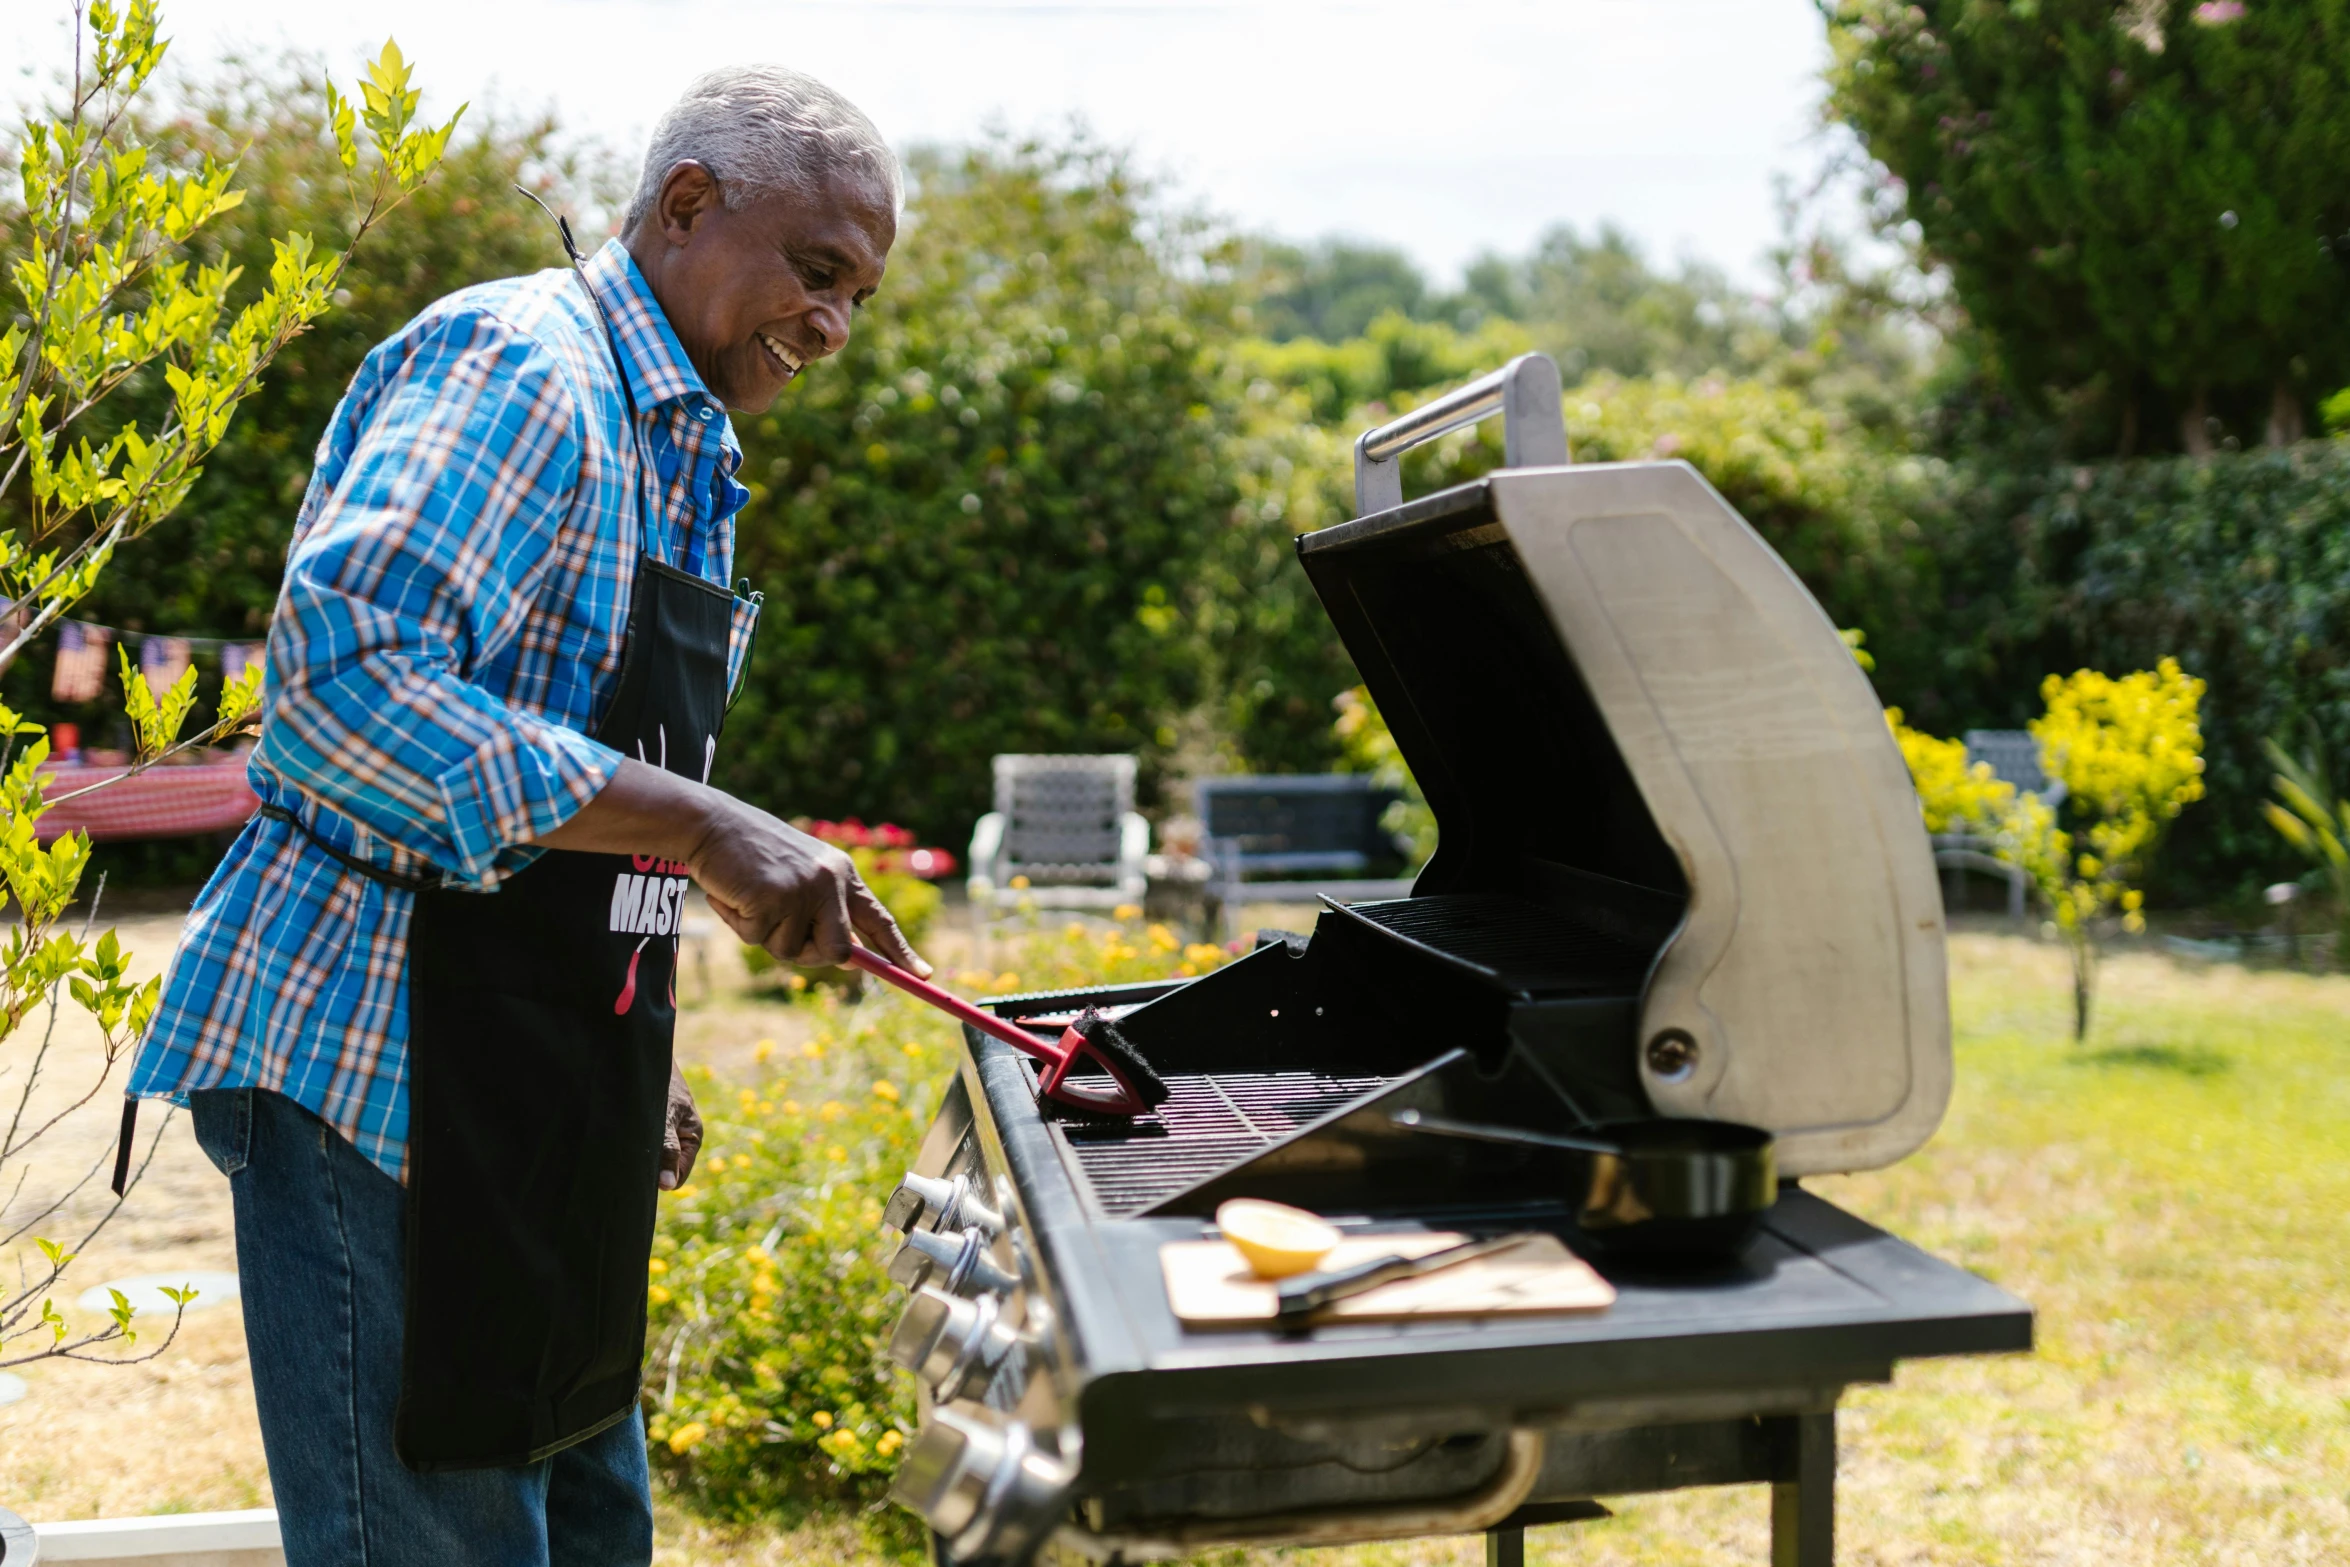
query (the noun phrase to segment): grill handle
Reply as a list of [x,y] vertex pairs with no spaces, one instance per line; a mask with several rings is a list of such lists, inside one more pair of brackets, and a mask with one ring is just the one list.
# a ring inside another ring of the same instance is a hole
[[1563,423],[1560,374],[1554,361],[1543,353],[1525,353],[1501,368],[1362,435],[1354,448],[1358,516],[1401,505],[1403,500],[1399,460],[1411,448],[1499,412],[1504,418],[1505,468],[1564,465],[1571,460]]

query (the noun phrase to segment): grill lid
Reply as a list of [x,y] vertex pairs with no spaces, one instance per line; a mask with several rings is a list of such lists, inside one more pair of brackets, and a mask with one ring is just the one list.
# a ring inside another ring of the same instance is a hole
[[[1661,1112],[1746,1121],[1778,1131],[1787,1174],[1853,1170],[1893,1162],[1930,1137],[1948,1098],[1950,1059],[1941,905],[1914,791],[1872,689],[1823,611],[1767,544],[1684,462],[1514,468],[1299,539],[1301,560],[1438,818],[1440,844],[1414,891],[1576,904],[1578,888],[1614,886],[1663,911],[1638,1029],[1641,1082]],[[1401,448],[1375,431],[1357,448],[1391,467]],[[1545,954],[1495,953],[1494,966],[1540,967]],[[1416,429],[1448,428],[1422,410]]]

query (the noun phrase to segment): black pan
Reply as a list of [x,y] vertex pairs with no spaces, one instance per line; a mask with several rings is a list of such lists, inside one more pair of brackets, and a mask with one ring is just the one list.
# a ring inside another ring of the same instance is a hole
[[1532,1149],[1580,1154],[1565,1194],[1583,1233],[1609,1255],[1650,1262],[1704,1262],[1721,1260],[1739,1251],[1777,1195],[1774,1137],[1765,1130],[1723,1121],[1655,1117],[1594,1124],[1575,1136],[1456,1121],[1407,1108],[1391,1117],[1396,1127],[1417,1133]]

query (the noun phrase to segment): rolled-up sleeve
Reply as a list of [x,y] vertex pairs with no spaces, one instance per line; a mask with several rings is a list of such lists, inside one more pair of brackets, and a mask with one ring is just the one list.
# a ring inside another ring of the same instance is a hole
[[457,883],[487,888],[536,856],[521,847],[566,822],[612,778],[621,757],[582,734],[495,697],[474,679],[520,632],[578,494],[582,446],[579,408],[546,349],[492,315],[459,310],[399,340],[406,357],[383,372],[340,477],[292,548],[271,639],[261,761],[304,794],[376,836],[426,859]]

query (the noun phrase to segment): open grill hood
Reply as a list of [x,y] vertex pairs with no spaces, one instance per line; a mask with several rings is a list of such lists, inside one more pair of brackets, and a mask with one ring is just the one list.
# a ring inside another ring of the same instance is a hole
[[1869,683],[1817,603],[1773,551],[1687,463],[1666,462],[1515,468],[1299,539],[1302,561],[1436,815],[1441,843],[1414,896],[1494,895],[1553,905],[1605,886],[1614,906],[1653,910],[1666,930],[1641,991],[1629,1066],[1658,1112],[1755,1123],[1777,1133],[1786,1174],[1860,1170],[1893,1162],[1923,1143],[1939,1123],[1951,1085],[1943,913],[1912,784]]

